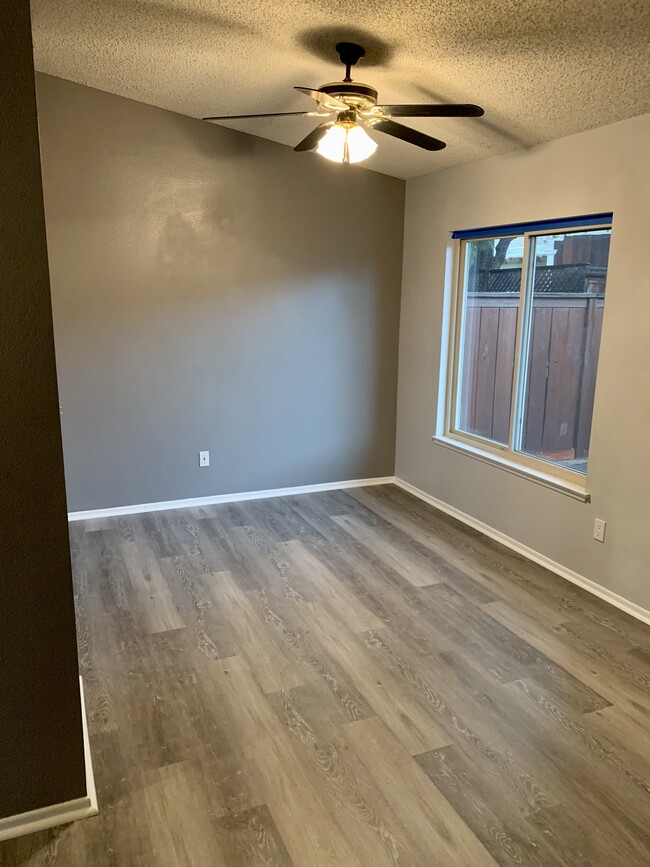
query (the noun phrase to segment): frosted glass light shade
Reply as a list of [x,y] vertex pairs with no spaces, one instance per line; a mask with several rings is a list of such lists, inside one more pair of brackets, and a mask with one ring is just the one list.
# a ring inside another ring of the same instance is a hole
[[356,163],[368,158],[376,151],[377,145],[368,135],[362,127],[357,124],[343,123],[336,122],[327,132],[320,141],[317,150],[319,154],[332,161],[342,163],[346,162]]

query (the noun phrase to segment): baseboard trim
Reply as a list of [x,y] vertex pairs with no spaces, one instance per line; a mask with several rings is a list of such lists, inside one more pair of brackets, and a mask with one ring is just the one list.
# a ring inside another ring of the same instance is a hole
[[68,512],[68,521],[76,521],[168,510],[267,498],[289,496],[308,493],[387,484],[393,483],[396,479],[392,476],[324,483],[300,486],[216,495],[212,496],[123,506],[83,511]]
[[[217,495],[207,497],[149,503],[84,511],[72,512],[68,514],[69,521],[76,521],[208,505],[343,489],[379,485],[394,484],[446,514],[477,530],[530,560],[535,562],[650,626],[650,611],[570,569],[462,511],[432,496],[406,481],[394,476],[388,476],[282,488]],[[0,820],[0,836],[2,832],[2,820]]]
[[93,770],[84,698],[83,679],[79,677],[80,687],[87,795],[84,797],[30,811],[0,819],[0,842],[37,832],[92,816],[98,814],[98,805]]
[[395,485],[444,513],[475,529],[521,555],[609,603],[635,618],[650,625],[650,611],[604,587],[512,538],[479,520],[440,500],[411,484],[397,477],[393,480]]

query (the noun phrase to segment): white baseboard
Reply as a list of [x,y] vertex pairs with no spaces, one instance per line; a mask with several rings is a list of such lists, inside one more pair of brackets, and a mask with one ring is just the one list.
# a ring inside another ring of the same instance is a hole
[[74,521],[110,517],[114,517],[126,515],[227,503],[275,497],[291,496],[308,493],[387,484],[395,482],[394,476],[385,477],[351,480],[283,488],[226,494],[195,498],[130,505],[84,511],[68,512],[68,521]]
[[443,502],[401,479],[395,477],[394,484],[448,515],[477,530],[530,560],[548,569],[554,573],[609,603],[635,618],[650,625],[650,611],[581,575],[473,517]]
[[98,813],[98,807],[90,748],[82,678],[79,677],[80,686],[86,783],[87,792],[86,796],[66,802],[56,804],[0,819],[0,842],[93,816]]
[[650,611],[558,563],[477,519],[441,501],[398,477],[384,477],[353,480],[248,492],[216,495],[207,497],[142,504],[68,513],[68,521],[74,521],[193,507],[274,497],[289,496],[307,493],[377,485],[394,484],[436,508],[540,565],[602,599],[643,622],[650,624]]

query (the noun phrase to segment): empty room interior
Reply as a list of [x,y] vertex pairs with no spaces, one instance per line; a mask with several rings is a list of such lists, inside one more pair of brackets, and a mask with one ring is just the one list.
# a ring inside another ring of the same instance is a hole
[[0,99],[2,311],[0,315],[0,866],[16,867],[649,867],[650,858],[650,337],[650,6],[646,0],[419,0],[386,2],[183,0],[10,0],[0,10],[4,68]]

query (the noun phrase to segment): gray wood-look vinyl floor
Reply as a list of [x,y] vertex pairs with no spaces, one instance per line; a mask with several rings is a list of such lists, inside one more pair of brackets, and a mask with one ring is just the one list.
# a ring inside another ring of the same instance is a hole
[[76,523],[71,526],[81,671],[84,677],[100,816],[0,845],[1,864],[73,867],[247,867],[251,865],[290,867],[470,867],[540,865],[649,867],[650,861],[650,628],[390,486]]

